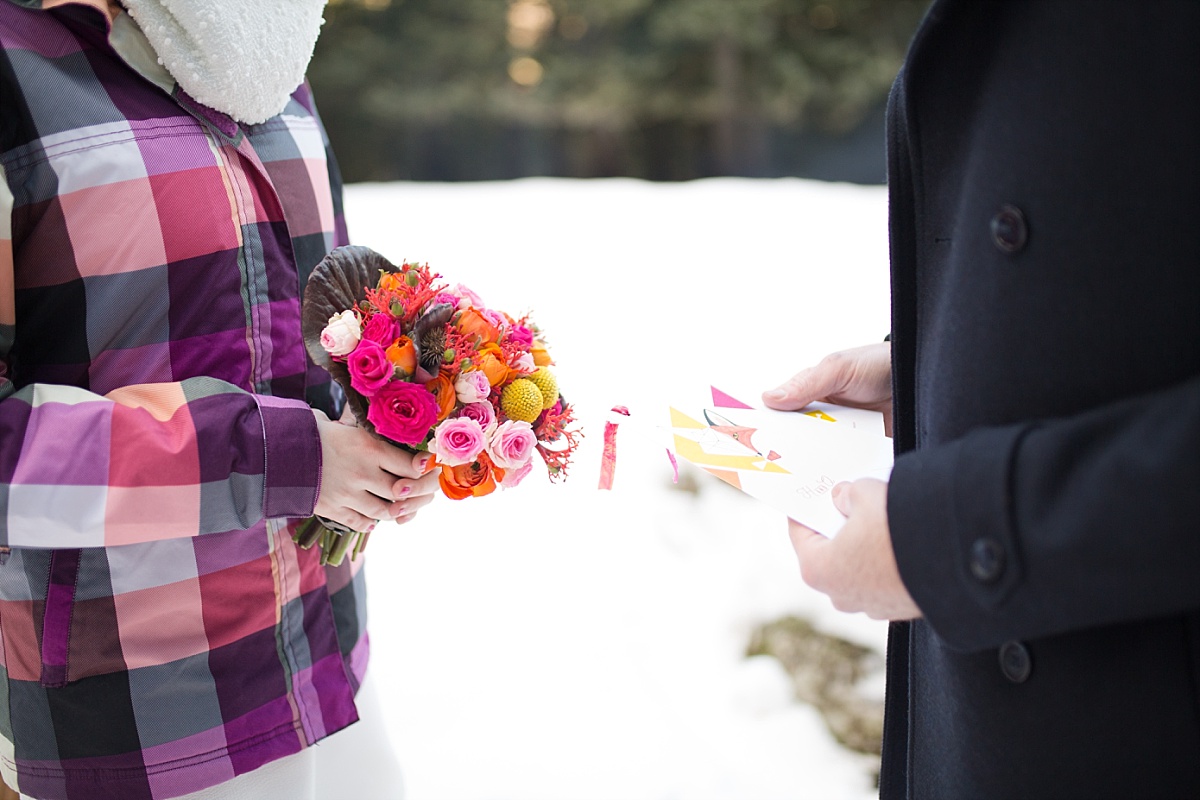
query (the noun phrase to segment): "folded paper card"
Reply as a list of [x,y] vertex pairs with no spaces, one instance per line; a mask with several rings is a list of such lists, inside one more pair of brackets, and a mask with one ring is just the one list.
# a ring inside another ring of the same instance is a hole
[[814,404],[799,412],[783,412],[749,405],[712,386],[710,397],[688,405],[672,404],[661,428],[674,455],[699,467],[826,536],[835,536],[845,521],[832,503],[831,489],[838,483],[864,477],[889,478],[893,459],[891,440],[884,435],[882,413],[828,404]]

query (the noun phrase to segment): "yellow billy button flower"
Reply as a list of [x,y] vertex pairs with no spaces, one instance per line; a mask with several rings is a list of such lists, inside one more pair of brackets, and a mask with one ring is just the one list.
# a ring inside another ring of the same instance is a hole
[[520,378],[515,380],[503,389],[500,402],[501,410],[511,420],[533,423],[540,415],[543,407],[543,399],[542,394],[538,387],[532,380],[525,378]]
[[557,401],[559,393],[556,379],[552,372],[545,367],[541,367],[528,377],[538,388],[542,396],[542,410],[551,408]]

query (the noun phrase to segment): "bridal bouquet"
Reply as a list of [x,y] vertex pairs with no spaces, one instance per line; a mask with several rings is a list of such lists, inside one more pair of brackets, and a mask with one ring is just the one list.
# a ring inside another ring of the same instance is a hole
[[[541,331],[527,315],[517,318],[488,307],[467,287],[446,285],[428,266],[407,263],[397,266],[367,247],[348,246],[335,249],[314,270],[305,290],[301,317],[306,347],[314,362],[328,370],[345,392],[350,409],[360,426],[410,451],[429,451],[443,493],[454,500],[490,494],[498,487],[515,487],[532,471],[535,454],[545,463],[551,481],[565,475],[580,433],[570,428],[574,414],[559,392]],[[353,560],[365,545],[369,532],[354,532],[335,522],[315,517],[300,525],[295,538],[302,548],[320,544],[325,563],[338,564],[349,551]]]

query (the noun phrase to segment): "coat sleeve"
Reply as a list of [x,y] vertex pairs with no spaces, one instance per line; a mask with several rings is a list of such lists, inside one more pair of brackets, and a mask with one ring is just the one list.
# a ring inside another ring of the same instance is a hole
[[208,378],[124,387],[103,396],[70,386],[33,384],[17,388],[11,380],[10,357],[16,332],[11,225],[12,197],[0,172],[0,545],[48,548],[72,548],[114,545],[248,528],[265,517],[308,516],[314,509],[320,474],[320,446],[314,414],[304,402],[251,394],[223,381]]
[[899,456],[889,485],[887,513],[902,579],[934,630],[951,646],[976,651],[1014,639],[1030,639],[1092,627],[1168,615],[1200,606],[1200,376],[1181,383],[1067,418],[978,430],[946,444]]

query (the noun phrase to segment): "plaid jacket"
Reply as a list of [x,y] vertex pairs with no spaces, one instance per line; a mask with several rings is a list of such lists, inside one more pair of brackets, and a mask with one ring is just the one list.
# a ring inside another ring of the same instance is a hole
[[327,570],[291,543],[288,520],[312,514],[320,472],[320,447],[310,403],[331,411],[328,377],[307,360],[300,336],[300,293],[309,271],[331,247],[345,242],[338,177],[307,90],[301,86],[283,113],[261,125],[243,126],[143,77],[113,48],[104,0],[0,0],[0,536],[0,772],[8,784],[38,798],[166,798],[208,787],[310,745],[356,720],[354,697],[368,659],[362,577],[356,565]]

